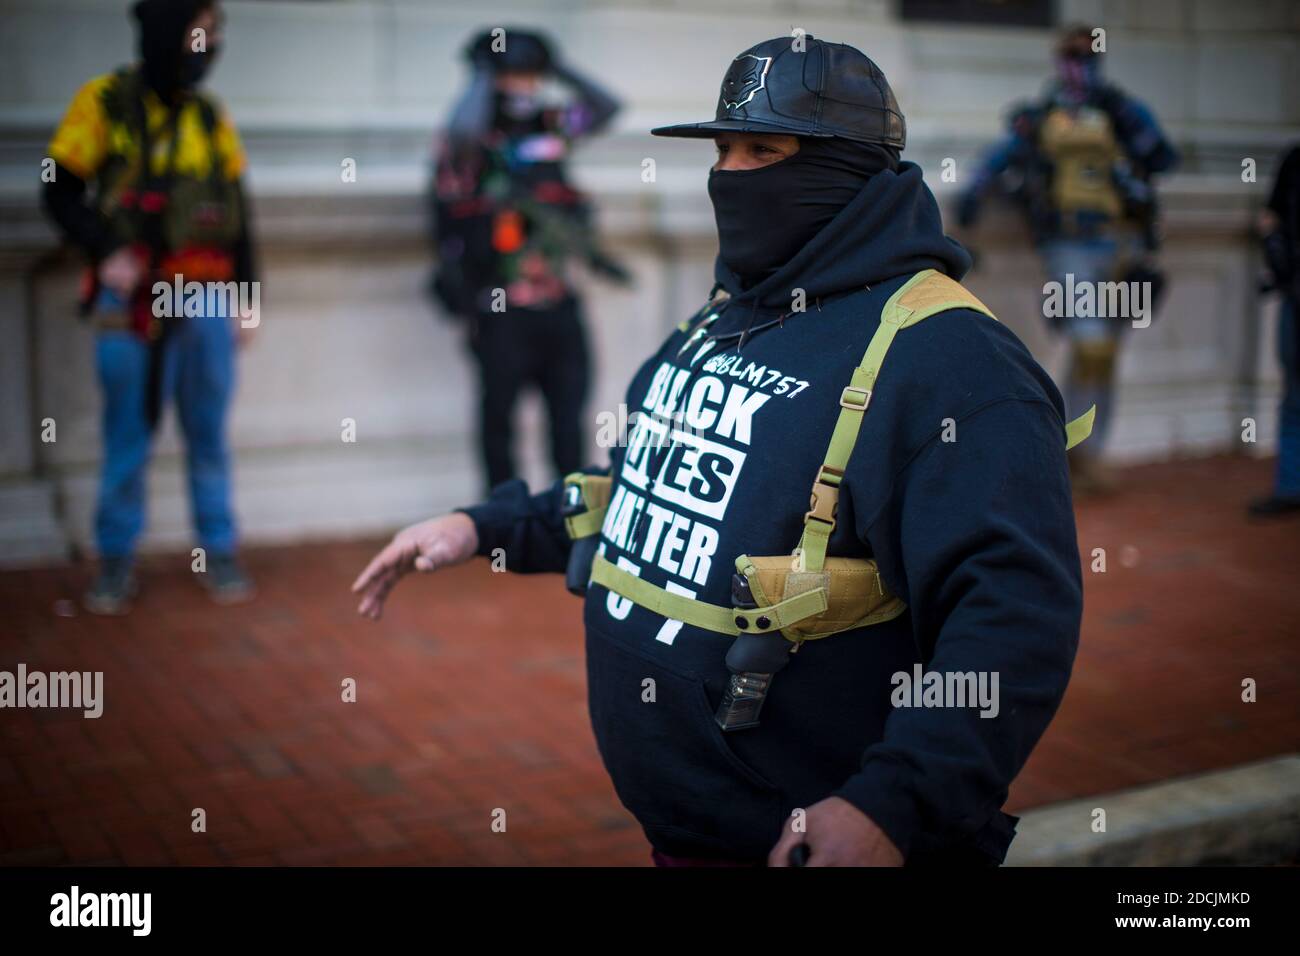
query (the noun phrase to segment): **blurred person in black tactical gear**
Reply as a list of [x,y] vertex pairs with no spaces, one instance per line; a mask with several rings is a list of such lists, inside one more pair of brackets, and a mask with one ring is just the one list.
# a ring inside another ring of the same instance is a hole
[[[998,187],[1016,201],[1026,217],[1048,277],[1066,290],[1116,281],[1141,284],[1129,288],[1150,291],[1143,299],[1147,322],[1163,292],[1164,276],[1153,264],[1159,241],[1153,174],[1171,171],[1179,158],[1146,106],[1106,80],[1102,73],[1102,58],[1092,29],[1074,25],[1063,32],[1054,51],[1057,74],[1041,100],[1012,108],[1007,136],[993,146],[958,202],[958,221],[964,228],[974,226],[983,194]],[[1076,416],[1092,405],[1097,409],[1092,439],[1072,452],[1071,466],[1077,492],[1109,492],[1115,481],[1100,459],[1112,417],[1115,370],[1126,316],[1101,315],[1099,309],[1048,316],[1053,329],[1068,336],[1071,347],[1065,390],[1067,412]]]
[[[479,372],[479,441],[485,480],[489,488],[516,476],[512,419],[520,391],[531,385],[539,389],[550,416],[550,460],[560,475],[578,468],[586,455],[580,420],[590,380],[590,360],[580,299],[569,273],[573,261],[585,261],[594,272],[625,282],[627,274],[596,243],[590,204],[567,180],[566,162],[574,143],[605,128],[620,106],[610,94],[560,60],[552,45],[539,33],[500,27],[476,36],[464,51],[471,68],[470,83],[453,110],[436,163],[432,193],[437,257],[432,289],[444,310],[467,324],[468,342]],[[549,79],[567,86],[571,95],[562,102],[547,101],[542,94]]]
[[1257,229],[1262,239],[1272,287],[1281,297],[1277,344],[1283,375],[1283,393],[1279,411],[1278,457],[1273,493],[1252,502],[1248,510],[1254,517],[1272,517],[1300,512],[1300,166],[1300,145],[1290,147],[1280,164],[1269,200],[1258,217]]

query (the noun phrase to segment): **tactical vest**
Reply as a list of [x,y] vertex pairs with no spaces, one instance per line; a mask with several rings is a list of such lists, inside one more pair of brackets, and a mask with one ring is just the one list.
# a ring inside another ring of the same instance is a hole
[[1102,110],[1084,106],[1074,111],[1055,106],[1047,112],[1039,131],[1039,150],[1053,165],[1050,193],[1054,209],[1065,216],[1082,213],[1118,218],[1124,211],[1114,178],[1115,165],[1122,156],[1109,116]]
[[[612,478],[575,473],[565,477],[567,498],[566,529],[575,546],[591,551],[590,580],[664,617],[727,635],[781,633],[792,645],[895,619],[907,609],[905,603],[888,589],[874,559],[826,557],[827,544],[836,525],[839,488],[888,350],[898,332],[935,314],[954,309],[975,310],[997,321],[992,312],[955,280],[930,268],[915,275],[890,297],[863,358],[840,397],[841,409],[825,457],[813,484],[809,510],[804,514],[802,538],[791,555],[737,557],[736,572],[745,578],[757,607],[725,607],[702,602],[655,586],[594,553],[611,494]],[[1095,406],[1065,427],[1066,449],[1072,448],[1091,434]]]
[[[231,247],[239,237],[242,224],[236,184],[225,177],[216,139],[217,117],[211,101],[197,93],[178,106],[161,132],[170,130],[168,142],[159,142],[159,131],[147,128],[146,91],[139,69],[123,68],[104,90],[103,101],[109,133],[109,156],[98,173],[97,205],[121,243],[147,243],[159,254],[180,251],[189,247]],[[206,139],[207,175],[174,168],[185,121],[195,112]],[[142,164],[141,155],[147,145],[151,152],[167,151],[161,175],[152,164]]]

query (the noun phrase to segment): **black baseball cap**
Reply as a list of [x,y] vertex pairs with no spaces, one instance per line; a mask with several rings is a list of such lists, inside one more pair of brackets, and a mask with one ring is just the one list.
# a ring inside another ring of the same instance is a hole
[[[470,40],[463,53],[471,63],[498,72],[518,71],[544,73],[551,69],[554,59],[549,40],[542,33],[518,28],[497,28],[481,32]],[[502,48],[500,52],[496,52],[494,45],[500,41]]]
[[817,137],[834,137],[904,149],[906,133],[905,120],[884,74],[872,60],[851,45],[828,43],[805,33],[798,37],[778,37],[755,45],[734,58],[723,79],[714,120],[655,128],[650,132],[658,136],[711,138],[721,131],[775,133]]

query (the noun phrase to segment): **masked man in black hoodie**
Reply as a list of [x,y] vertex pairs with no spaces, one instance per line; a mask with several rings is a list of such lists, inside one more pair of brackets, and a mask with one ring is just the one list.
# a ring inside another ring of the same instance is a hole
[[626,394],[637,420],[608,465],[531,496],[520,481],[500,485],[486,502],[403,530],[357,579],[361,613],[376,618],[394,582],[411,569],[429,571],[504,547],[512,571],[568,571],[584,584],[589,703],[597,744],[620,798],[642,824],[660,865],[798,863],[811,865],[996,864],[1003,860],[1017,821],[1002,811],[1008,790],[1064,695],[1080,633],[1081,578],[1065,451],[1087,431],[1087,423],[1065,423],[1061,395],[1022,344],[956,281],[970,266],[968,255],[943,233],[938,207],[917,166],[901,160],[904,120],[881,71],[857,49],[804,36],[766,41],[737,56],[724,78],[715,121],[655,130],[657,134],[715,139],[719,157],[708,178],[720,239],[714,295],[639,369]]

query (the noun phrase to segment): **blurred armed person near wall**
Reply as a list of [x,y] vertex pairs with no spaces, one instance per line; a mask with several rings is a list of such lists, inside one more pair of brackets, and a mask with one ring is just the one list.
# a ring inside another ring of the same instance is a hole
[[1011,785],[1065,694],[1079,635],[1083,593],[1065,450],[1087,435],[1088,419],[1067,424],[1059,391],[1021,343],[959,281],[971,259],[944,231],[937,204],[917,165],[903,160],[905,120],[883,74],[863,52],[801,33],[763,42],[736,56],[725,73],[713,120],[653,130],[656,134],[713,140],[718,152],[707,177],[720,246],[713,290],[636,371],[623,402],[637,413],[603,465],[577,473],[534,495],[518,479],[498,486],[486,502],[402,530],[359,576],[360,613],[376,618],[395,583],[410,570],[429,571],[501,549],[512,572],[565,572],[568,589],[584,596],[589,709],[598,747],[621,800],[641,823],[659,865],[995,865],[1003,860],[1017,821],[1001,810]]
[[[1152,262],[1159,240],[1153,175],[1174,168],[1178,156],[1146,106],[1103,78],[1102,58],[1090,27],[1074,26],[1063,32],[1055,51],[1057,76],[1039,101],[1012,108],[1009,133],[990,150],[959,201],[959,224],[968,228],[976,222],[982,195],[997,187],[1013,198],[1025,215],[1048,277],[1068,290],[1115,281],[1147,283],[1146,309],[1154,310],[1163,290],[1164,278]],[[1129,316],[1108,316],[1095,307],[1090,314],[1047,315],[1053,329],[1068,336],[1071,348],[1065,393],[1067,410],[1076,415],[1094,404],[1097,409],[1093,438],[1070,456],[1077,491],[1111,491],[1114,481],[1100,461],[1113,410],[1114,376],[1122,330]],[[1098,292],[1093,301],[1100,305],[1104,297]]]
[[1266,263],[1271,276],[1271,285],[1281,296],[1278,336],[1278,355],[1283,369],[1283,394],[1279,412],[1278,459],[1273,492],[1251,503],[1249,510],[1255,517],[1269,517],[1300,512],[1300,144],[1288,151],[1281,162],[1270,197],[1258,220],[1258,229],[1263,241]]
[[142,0],[132,8],[138,26],[140,61],[88,81],[77,93],[49,145],[55,176],[44,186],[44,205],[64,236],[90,260],[81,295],[82,310],[96,328],[95,362],[102,395],[103,456],[95,528],[101,570],[85,601],[92,613],[125,614],[137,590],[132,558],[145,522],[146,470],[160,412],[173,399],[185,441],[191,510],[206,569],[198,578],[217,602],[230,603],[250,598],[253,586],[237,560],[237,530],[231,506],[231,463],[225,424],[235,385],[235,348],[256,322],[253,248],[241,179],[247,162],[235,127],[215,99],[197,89],[222,46],[222,12],[216,0]]
[[[499,28],[476,36],[465,50],[471,69],[470,84],[453,110],[436,163],[432,193],[437,263],[431,288],[444,310],[466,324],[468,345],[478,367],[480,452],[488,488],[516,476],[512,418],[521,390],[534,385],[543,397],[550,419],[550,456],[559,475],[578,468],[585,459],[581,417],[591,374],[581,301],[568,273],[575,259],[612,278],[625,279],[622,268],[597,248],[589,203],[567,180],[565,162],[575,142],[604,128],[618,110],[617,100],[561,60],[547,38],[529,31]],[[571,96],[562,104],[549,103],[542,98],[543,84],[552,78],[568,86]]]

